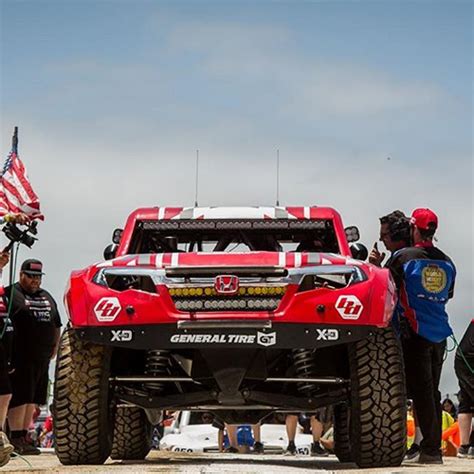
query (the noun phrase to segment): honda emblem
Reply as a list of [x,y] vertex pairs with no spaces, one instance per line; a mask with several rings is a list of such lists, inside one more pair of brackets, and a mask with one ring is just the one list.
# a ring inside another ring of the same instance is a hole
[[214,283],[214,287],[217,293],[218,294],[233,295],[237,293],[239,289],[239,277],[232,275],[219,275],[215,277]]

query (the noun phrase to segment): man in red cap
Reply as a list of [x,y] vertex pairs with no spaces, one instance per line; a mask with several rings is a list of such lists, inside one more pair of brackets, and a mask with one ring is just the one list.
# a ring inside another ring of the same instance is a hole
[[417,412],[417,418],[423,437],[421,442],[419,455],[412,460],[422,463],[442,463],[441,448],[441,395],[438,389],[447,337],[453,334],[445,308],[447,302],[453,295],[456,270],[452,260],[432,243],[438,224],[438,218],[432,210],[424,208],[414,210],[410,220],[411,228],[412,246],[400,250],[393,255],[390,269],[397,285],[399,296],[396,315],[399,321],[402,339],[408,395],[413,399]]

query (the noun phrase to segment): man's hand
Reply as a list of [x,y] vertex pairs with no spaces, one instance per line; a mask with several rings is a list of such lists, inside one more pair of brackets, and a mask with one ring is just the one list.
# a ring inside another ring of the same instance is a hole
[[9,218],[10,221],[19,224],[26,224],[30,222],[30,219],[26,214],[22,213],[11,213]]
[[381,264],[385,257],[385,253],[380,253],[377,246],[377,242],[375,242],[368,259],[369,263],[373,264],[377,266],[381,266]]
[[8,252],[0,252],[0,269],[4,268],[8,263],[10,257]]

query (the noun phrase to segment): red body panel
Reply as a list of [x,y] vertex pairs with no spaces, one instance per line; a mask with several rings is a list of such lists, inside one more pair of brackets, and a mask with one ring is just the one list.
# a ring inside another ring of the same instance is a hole
[[[192,319],[269,319],[276,323],[305,323],[369,325],[383,327],[388,326],[395,304],[395,288],[388,271],[363,262],[353,260],[349,257],[350,253],[340,215],[331,208],[316,208],[291,207],[286,209],[292,219],[332,219],[340,245],[342,255],[298,253],[268,252],[228,253],[221,252],[209,253],[190,253],[127,255],[127,251],[136,223],[143,220],[169,219],[178,218],[183,208],[154,208],[137,210],[130,215],[123,233],[120,245],[115,259],[72,273],[70,283],[65,295],[65,301],[73,327],[139,325],[167,323]],[[101,268],[119,267],[128,268],[159,269],[175,267],[223,266],[223,275],[227,266],[255,266],[284,267],[288,269],[312,267],[318,265],[354,265],[359,266],[367,276],[367,280],[342,289],[321,288],[297,293],[298,284],[290,284],[276,312],[263,311],[253,312],[203,312],[193,313],[177,311],[165,285],[159,283],[156,294],[134,289],[116,291],[95,283],[91,280]],[[115,318],[110,321],[98,320],[94,309],[105,297],[111,297],[120,307]],[[349,313],[356,308],[359,314],[355,317]],[[200,215],[194,218],[204,218]]]

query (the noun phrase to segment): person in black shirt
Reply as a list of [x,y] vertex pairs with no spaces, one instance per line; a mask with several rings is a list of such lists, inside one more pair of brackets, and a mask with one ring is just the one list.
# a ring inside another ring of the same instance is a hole
[[12,391],[12,398],[8,415],[8,420],[11,433],[11,442],[19,454],[40,454],[39,450],[26,442],[26,435],[36,405],[43,405],[47,403],[47,391],[49,379],[48,373],[50,360],[56,356],[59,341],[61,322],[56,303],[51,295],[45,290],[41,288],[42,274],[42,264],[39,260],[29,259],[22,263],[19,282],[5,289],[5,295],[11,307],[10,317],[14,327],[13,352],[12,362],[14,371],[11,375]]
[[[410,245],[410,225],[408,217],[401,210],[396,210],[380,218],[380,235],[379,240],[384,243],[385,247],[391,254],[390,259],[386,262],[385,267],[389,267],[392,256],[395,252]],[[380,267],[385,257],[385,252],[380,252],[377,246],[377,242],[375,242],[368,259],[369,263],[373,264]]]
[[423,463],[442,463],[441,450],[441,394],[438,390],[446,342],[446,338],[452,334],[445,308],[447,301],[453,297],[456,271],[453,263],[449,257],[433,245],[433,239],[438,223],[437,215],[429,209],[416,209],[411,216],[411,225],[413,246],[395,252],[391,260],[389,267],[398,289],[399,297],[395,318],[399,321],[405,365],[406,380],[409,397],[413,399],[416,409],[418,422],[423,436],[419,454],[413,461]]

